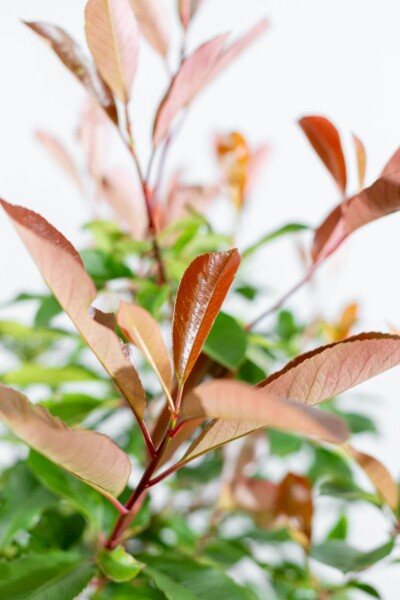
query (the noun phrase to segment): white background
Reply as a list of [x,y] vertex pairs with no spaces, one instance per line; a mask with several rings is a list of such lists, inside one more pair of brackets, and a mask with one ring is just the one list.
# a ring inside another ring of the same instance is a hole
[[[239,129],[255,144],[267,141],[273,150],[244,219],[244,233],[239,241],[242,245],[287,220],[317,224],[338,199],[335,187],[296,125],[296,119],[305,114],[325,114],[341,129],[351,165],[353,189],[356,181],[350,134],[353,130],[366,144],[368,157],[367,180],[371,183],[400,142],[400,2],[389,0],[207,0],[193,28],[192,46],[222,31],[240,32],[266,14],[271,19],[270,31],[197,101],[169,163],[187,167],[191,179],[212,178],[215,167],[209,157],[214,132]],[[79,227],[90,218],[90,211],[75,190],[32,137],[37,126],[55,134],[75,152],[74,132],[85,93],[47,48],[20,20],[41,20],[60,24],[83,43],[83,0],[57,1],[51,0],[0,0],[0,195],[38,211],[78,245],[82,237]],[[359,330],[386,330],[391,326],[400,328],[400,285],[399,281],[400,215],[395,215],[362,229],[316,278],[318,284],[312,288],[311,301],[321,314],[333,316],[349,301],[359,301],[363,310]],[[365,437],[358,446],[375,454],[399,477],[400,370],[395,369],[358,389],[368,396],[352,395],[355,404],[361,397],[364,407],[378,418],[382,435],[378,442]],[[4,215],[0,215],[0,302],[21,290],[41,289],[41,279]],[[141,155],[147,157],[151,112],[166,85],[165,75],[156,56],[143,45],[140,70],[136,83],[132,113]],[[296,255],[286,244],[278,245],[268,254],[262,254],[255,263],[253,273],[278,292],[286,289],[300,273]],[[354,515],[352,542],[369,549],[387,539],[385,525],[371,508]],[[386,600],[396,600],[400,568],[377,566],[365,579],[377,584]],[[293,298],[292,305],[299,310],[310,297],[303,293]],[[171,29],[177,34],[177,25],[171,12]],[[172,10],[173,0],[165,0]]]

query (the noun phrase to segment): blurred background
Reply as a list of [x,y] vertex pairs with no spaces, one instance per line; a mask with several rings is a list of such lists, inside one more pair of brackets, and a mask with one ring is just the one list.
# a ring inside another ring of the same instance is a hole
[[[212,153],[214,134],[234,130],[242,132],[253,145],[268,143],[269,155],[245,213],[238,243],[242,247],[286,221],[298,221],[317,225],[339,199],[334,185],[295,122],[303,115],[320,114],[329,118],[339,128],[352,165],[351,184],[357,190],[356,163],[352,162],[351,131],[361,138],[367,150],[367,184],[372,182],[400,143],[400,88],[398,70],[400,55],[400,3],[394,0],[206,0],[191,31],[189,49],[223,30],[239,34],[263,16],[270,18],[270,30],[198,98],[171,154],[168,169],[185,168],[191,182],[212,179],[217,167]],[[84,45],[83,16],[85,1],[55,2],[51,0],[4,0],[0,4],[0,79],[2,83],[0,119],[0,195],[11,202],[20,203],[42,214],[78,246],[85,240],[81,226],[92,217],[91,208],[39,144],[33,133],[39,128],[58,136],[74,155],[77,149],[75,135],[85,95],[80,86],[38,38],[21,24],[21,20],[47,21],[61,25]],[[316,276],[312,286],[292,298],[290,305],[305,317],[313,311],[334,319],[349,302],[360,303],[360,320],[356,331],[400,329],[400,282],[397,258],[400,254],[400,214],[376,222],[356,233]],[[399,480],[400,369],[394,369],[348,394],[355,406],[361,397],[364,409],[378,421],[381,438],[359,437],[358,448],[379,457]],[[166,86],[166,77],[160,61],[148,46],[144,46],[132,104],[132,115],[139,154],[145,162],[149,154],[153,111]],[[0,213],[1,249],[0,262],[1,304],[22,290],[42,290],[42,279],[4,215]],[[254,276],[272,288],[277,298],[300,277],[302,267],[296,247],[284,241],[257,255],[252,264]],[[379,515],[372,507],[354,511],[351,540],[365,550],[386,540],[387,535]],[[397,599],[400,567],[376,567],[364,579],[378,586],[385,600]],[[217,206],[211,218],[224,222],[224,206]],[[171,29],[178,26],[171,19]]]

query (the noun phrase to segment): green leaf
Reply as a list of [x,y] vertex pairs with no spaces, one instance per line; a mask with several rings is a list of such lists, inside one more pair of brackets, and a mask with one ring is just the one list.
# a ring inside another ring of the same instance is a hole
[[319,493],[322,495],[337,497],[349,501],[366,501],[378,507],[382,507],[382,499],[377,495],[372,493],[366,492],[351,480],[343,478],[331,478],[322,482],[319,489]]
[[56,501],[56,497],[40,485],[30,472],[25,463],[21,462],[4,473],[1,479],[0,512],[0,547],[4,547],[12,541],[16,533],[22,530],[28,531],[33,527],[40,517],[41,513]]
[[270,453],[276,456],[284,457],[297,452],[300,451],[303,445],[303,441],[302,438],[293,434],[285,432],[272,429],[269,429],[267,435],[269,442],[269,447]]
[[199,561],[176,554],[169,553],[160,557],[144,555],[143,559],[148,565],[144,571],[154,582],[159,589],[164,592],[168,600],[212,600],[246,600],[255,600],[255,596],[251,591],[240,586],[222,572]]
[[314,446],[314,460],[308,472],[308,475],[313,482],[323,479],[333,478],[352,481],[352,473],[349,462],[343,452],[336,451],[331,449],[325,448],[318,446]]
[[346,589],[354,589],[359,590],[365,593],[374,598],[377,598],[378,600],[382,600],[382,598],[378,591],[373,587],[367,583],[354,581],[349,581],[346,586]]
[[52,415],[58,417],[69,425],[77,424],[83,421],[89,414],[95,410],[116,407],[118,403],[117,399],[109,398],[111,399],[96,398],[83,394],[72,394],[67,394],[57,395],[49,400],[43,401],[40,404],[48,409]]
[[340,540],[344,540],[347,538],[348,530],[348,521],[346,515],[342,514],[326,536],[326,540],[333,540],[335,539]]
[[34,323],[35,327],[44,327],[48,326],[52,319],[63,311],[63,310],[56,298],[52,295],[48,295],[50,296],[43,297],[40,302],[40,305],[37,311],[34,319]]
[[29,549],[33,551],[43,551],[43,549],[54,549],[67,550],[79,542],[81,539],[86,527],[86,522],[82,515],[76,512],[65,514],[65,506],[61,506],[61,509],[52,508],[44,512],[36,526],[30,532]]
[[225,313],[220,312],[217,317],[203,347],[203,352],[208,356],[220,364],[231,370],[235,370],[245,358],[247,343],[246,335],[242,328],[233,317]]
[[247,258],[253,254],[257,250],[263,246],[285,235],[311,229],[308,225],[297,223],[289,223],[265,235],[256,242],[250,246],[242,252],[242,259]]
[[30,363],[26,363],[18,369],[1,375],[0,380],[8,385],[18,385],[23,387],[36,384],[44,384],[52,387],[56,387],[63,383],[72,382],[79,382],[92,381],[101,379],[101,377],[88,369],[81,366],[49,367]]
[[266,372],[250,360],[246,359],[240,366],[237,375],[237,379],[255,385],[261,381],[266,377]]
[[235,292],[239,294],[245,298],[251,301],[254,300],[257,295],[259,291],[257,288],[251,285],[247,284],[248,285],[242,285],[236,288]]
[[130,580],[137,576],[145,567],[145,564],[138,561],[131,555],[125,551],[124,546],[118,546],[113,550],[109,550],[104,548],[98,553],[97,557],[99,566],[108,578],[116,582],[125,582]]
[[370,551],[364,552],[357,549],[340,540],[330,540],[321,544],[312,547],[311,552],[311,556],[320,562],[338,569],[344,573],[361,570],[365,569],[378,562],[390,554],[394,546],[395,538],[391,538],[388,542]]
[[154,586],[151,582],[143,580],[142,578],[136,578],[130,583],[110,583],[100,590],[93,596],[93,600],[166,600],[166,596]]
[[377,433],[377,429],[376,424],[372,421],[373,420],[365,415],[356,413],[339,411],[340,416],[342,416],[346,421],[350,429],[353,434],[366,433]]
[[97,286],[101,287],[110,280],[122,278],[132,278],[134,273],[123,263],[115,259],[112,254],[108,254],[100,250],[83,250],[80,254],[87,271],[94,281]]
[[43,554],[29,554],[10,562],[0,562],[0,597],[9,600],[26,600],[29,592],[29,600],[73,600],[84,590],[95,574],[96,570],[95,566],[75,553],[50,552]]

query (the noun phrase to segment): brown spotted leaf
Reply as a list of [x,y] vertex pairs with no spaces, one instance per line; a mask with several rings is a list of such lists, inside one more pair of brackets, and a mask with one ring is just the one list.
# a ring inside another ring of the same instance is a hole
[[183,276],[178,289],[175,305],[172,331],[174,363],[177,380],[179,385],[183,385],[201,351],[203,345],[232,283],[240,263],[240,254],[234,249],[226,252],[217,252],[205,254],[198,257],[190,264]]
[[69,428],[58,418],[51,415],[47,409],[41,406],[31,404],[24,395],[10,388],[0,385],[0,417],[10,429],[28,445],[108,497],[118,497],[126,487],[131,470],[130,459],[110,438],[96,432]]
[[134,366],[126,355],[121,341],[113,329],[105,324],[101,312],[97,311],[96,320],[89,313],[90,307],[96,296],[95,285],[85,269],[77,251],[63,235],[38,214],[25,208],[13,205],[1,200],[2,205],[40,271],[47,284],[86,342],[127,400],[138,418],[142,421],[145,410],[145,394]]
[[91,95],[105,111],[114,123],[118,124],[118,117],[116,105],[108,85],[104,82],[94,66],[75,41],[61,28],[52,24],[37,22],[26,22],[25,24],[47,42],[61,61],[82,84]]

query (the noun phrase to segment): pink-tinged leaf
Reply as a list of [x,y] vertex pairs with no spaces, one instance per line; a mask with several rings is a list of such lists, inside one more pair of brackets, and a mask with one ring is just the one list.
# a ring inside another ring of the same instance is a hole
[[103,78],[117,97],[126,104],[128,103],[137,66],[138,50],[138,40],[139,36],[137,22],[128,0],[89,0],[86,6],[86,34],[88,45],[98,69]]
[[190,22],[203,0],[178,0],[178,10],[181,21],[184,29],[188,28]]
[[343,196],[345,194],[347,181],[346,165],[339,133],[332,123],[324,117],[320,116],[306,116],[299,120],[299,124],[313,148],[332,176]]
[[167,397],[170,397],[170,392],[173,374],[170,357],[162,336],[160,326],[148,311],[137,305],[121,302],[117,318],[118,323],[121,329],[128,340],[139,348],[147,362],[151,365],[159,380]]
[[275,373],[256,386],[262,388],[270,394],[286,398],[305,404],[314,405],[354,387],[391,368],[400,364],[400,336],[380,333],[363,333],[329,345],[323,346],[299,356],[289,363],[281,370]]
[[210,79],[214,78],[224,70],[254,42],[269,29],[269,21],[265,18],[255,25],[241,37],[235,41],[221,54],[210,76]]
[[330,442],[337,443],[345,442],[348,435],[348,430],[343,420],[326,412],[311,408],[287,399],[287,395],[282,394],[282,398],[270,394],[264,389],[256,389],[242,382],[231,380],[215,380],[199,386],[190,393],[185,400],[182,415],[183,419],[200,418],[222,419],[226,422],[236,422],[238,429],[244,426],[250,432],[261,428],[272,427],[287,431],[312,435]]
[[130,460],[126,454],[110,439],[104,435],[95,432],[68,428],[61,420],[51,415],[47,409],[41,406],[31,404],[24,395],[10,388],[0,385],[0,417],[10,429],[28,445],[108,497],[118,497],[126,487],[131,470]]
[[397,510],[399,501],[399,494],[397,484],[389,472],[383,464],[372,456],[361,452],[350,446],[348,450],[351,456],[359,465],[364,471],[379,493],[385,502],[395,511]]
[[365,147],[363,143],[356,135],[352,134],[352,137],[356,153],[357,167],[358,172],[359,186],[360,190],[362,190],[364,186],[366,167],[366,154]]
[[118,115],[116,106],[111,92],[108,86],[102,79],[95,67],[82,51],[76,42],[60,27],[46,23],[32,22],[24,23],[48,43],[61,61],[82,84],[85,88],[104,110],[115,124],[118,124]]
[[388,215],[400,209],[400,170],[382,177],[376,181],[369,187],[337,206],[317,229],[315,234],[312,252],[314,263],[332,253],[349,235],[361,227],[377,219]]
[[386,176],[394,173],[398,173],[400,170],[400,148],[395,151],[395,152],[391,157],[388,162],[385,166],[381,174],[381,178]]
[[130,0],[130,4],[134,12],[140,29],[143,34],[156,51],[164,57],[168,54],[169,42],[169,34],[167,26],[168,16],[160,0]]
[[94,320],[89,313],[90,307],[96,296],[96,288],[84,267],[78,252],[65,237],[42,217],[33,211],[0,200],[2,205],[12,222],[47,284],[86,342],[129,403],[138,419],[142,421],[146,407],[145,394],[135,369],[125,352],[121,340],[110,326],[110,319],[98,310]]
[[201,46],[183,62],[181,68],[175,76],[160,105],[156,115],[153,132],[153,139],[154,145],[158,145],[167,135],[173,120],[182,109],[188,106],[203,87],[215,66],[220,56],[227,38],[227,34],[223,34],[206,43]]
[[74,183],[81,192],[83,187],[83,186],[80,174],[74,161],[68,152],[58,139],[50,134],[42,130],[36,130],[35,135],[36,139],[42,144],[47,151]]
[[196,258],[189,266],[185,272],[179,286],[175,303],[172,335],[175,372],[179,386],[183,386],[199,354],[232,283],[240,263],[240,254],[234,249],[226,252],[216,252],[202,255]]
[[106,159],[111,130],[111,126],[109,120],[105,117],[104,113],[89,96],[83,106],[80,122],[77,133],[77,138],[82,148],[88,172],[97,183],[101,182],[106,169]]
[[109,170],[103,178],[101,184],[102,195],[110,206],[122,227],[126,229],[131,235],[134,240],[144,240],[148,227],[148,219],[145,207],[145,202],[142,189],[134,174],[119,168],[114,168]]
[[168,194],[167,203],[164,217],[162,220],[163,227],[176,222],[190,215],[191,209],[203,215],[207,209],[216,197],[219,191],[219,186],[182,185],[177,177],[173,181]]

